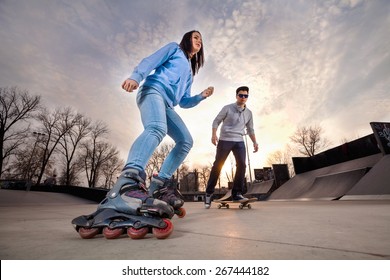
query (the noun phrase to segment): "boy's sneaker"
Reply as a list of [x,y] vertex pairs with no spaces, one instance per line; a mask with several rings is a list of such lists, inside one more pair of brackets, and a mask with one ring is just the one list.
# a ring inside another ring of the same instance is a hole
[[212,194],[206,194],[205,197],[205,209],[209,209],[211,206],[212,198]]
[[238,194],[232,196],[232,200],[236,202],[244,202],[249,200],[250,199],[243,197],[240,193],[236,193]]

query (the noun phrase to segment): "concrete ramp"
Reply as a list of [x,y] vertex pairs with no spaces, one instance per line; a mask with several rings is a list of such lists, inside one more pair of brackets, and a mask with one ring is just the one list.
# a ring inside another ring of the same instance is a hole
[[228,191],[224,196],[217,200],[222,200],[220,201],[227,200],[231,200],[232,198],[232,190],[228,190]]
[[298,199],[305,200],[311,200],[315,199],[326,200],[334,200],[338,199],[346,194],[368,171],[368,168],[363,168],[361,169],[353,170],[330,174],[325,175],[316,177],[312,185],[306,192],[301,195]]
[[96,204],[95,202],[68,194],[63,193],[45,192],[32,191],[16,190],[6,190],[0,189],[0,207],[15,206],[22,206],[20,207],[31,205],[39,206],[40,205],[56,205],[89,204]]
[[282,200],[295,199],[299,197],[309,189],[313,183],[316,177],[322,175],[318,170],[303,173],[295,176],[281,186],[277,189],[269,196],[268,200]]
[[390,155],[384,155],[381,159],[356,185],[341,198],[343,200],[366,199],[390,199]]
[[268,180],[266,181],[252,184],[252,186],[248,191],[246,194],[246,195],[263,194],[267,194],[274,184],[274,180]]
[[383,157],[381,153],[374,155],[330,166],[299,174],[295,176],[281,186],[277,189],[269,196],[268,200],[280,200],[301,199],[306,192],[308,192],[314,183],[317,177],[325,176],[326,175],[345,172],[353,170],[361,169],[370,168],[376,165],[381,159]]

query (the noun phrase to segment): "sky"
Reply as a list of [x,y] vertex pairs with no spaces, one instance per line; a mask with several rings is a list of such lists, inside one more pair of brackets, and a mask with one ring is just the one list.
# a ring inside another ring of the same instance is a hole
[[[251,169],[267,167],[267,157],[274,152],[284,150],[295,130],[302,126],[320,125],[334,147],[346,140],[350,141],[372,133],[369,123],[373,121],[390,122],[390,0],[252,0],[242,1],[226,0],[115,0],[111,1],[95,0],[0,0],[0,87],[16,86],[35,95],[41,95],[43,103],[49,108],[70,107],[94,120],[102,120],[110,129],[109,141],[116,146],[124,160],[133,141],[143,131],[134,95],[121,89],[121,85],[141,60],[169,42],[179,42],[186,31],[195,30],[201,31],[205,53],[205,65],[195,77],[192,87],[193,95],[201,92],[209,86],[215,86],[214,95],[190,109],[176,108],[188,127],[194,139],[194,146],[185,162],[192,168],[213,164],[216,149],[211,142],[211,123],[223,105],[235,102],[235,89],[243,84],[250,87],[250,96],[246,105],[252,110],[259,152],[254,154],[249,147]],[[168,137],[163,143],[171,143]]]

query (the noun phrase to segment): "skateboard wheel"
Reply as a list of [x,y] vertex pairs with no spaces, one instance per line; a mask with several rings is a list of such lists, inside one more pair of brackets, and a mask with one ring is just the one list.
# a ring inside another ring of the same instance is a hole
[[248,204],[247,208],[248,206],[248,210],[249,209],[253,208],[251,206],[251,204]]
[[221,204],[220,203],[217,207],[219,210],[221,208]]

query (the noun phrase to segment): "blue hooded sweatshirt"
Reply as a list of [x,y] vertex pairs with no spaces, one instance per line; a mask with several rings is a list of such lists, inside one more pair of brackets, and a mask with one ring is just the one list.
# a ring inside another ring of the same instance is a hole
[[[144,79],[145,81],[142,87],[150,87],[155,89],[160,92],[170,107],[178,105],[183,108],[190,108],[195,106],[205,98],[200,94],[191,97],[191,87],[193,79],[190,60],[186,56],[177,43],[173,42],[166,45],[148,57],[144,58],[134,70],[130,77],[130,79],[137,81],[139,85]],[[155,71],[151,73],[154,69]]]

